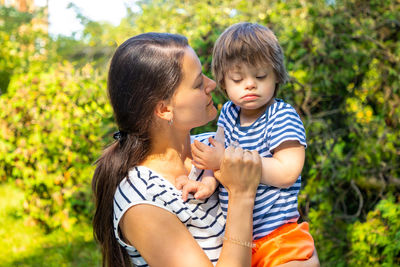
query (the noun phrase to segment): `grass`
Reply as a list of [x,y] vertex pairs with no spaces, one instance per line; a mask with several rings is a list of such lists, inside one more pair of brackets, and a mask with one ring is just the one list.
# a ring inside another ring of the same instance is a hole
[[93,239],[92,230],[90,225],[79,225],[67,232],[63,229],[59,229],[48,234],[37,225],[32,224],[23,215],[22,209],[24,194],[21,190],[11,184],[0,184],[0,266],[19,266],[23,267],[28,266],[64,267],[73,266],[100,266],[101,257],[97,247]]

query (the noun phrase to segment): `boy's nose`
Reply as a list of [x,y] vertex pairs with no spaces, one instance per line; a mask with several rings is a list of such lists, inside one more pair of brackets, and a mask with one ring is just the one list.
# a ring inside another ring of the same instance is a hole
[[245,87],[246,90],[251,90],[255,88],[256,87],[256,83],[255,83],[254,79],[249,78],[249,79],[246,80]]

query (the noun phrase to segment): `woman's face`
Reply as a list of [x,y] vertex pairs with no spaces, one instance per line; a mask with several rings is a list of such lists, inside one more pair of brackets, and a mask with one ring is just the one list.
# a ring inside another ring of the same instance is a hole
[[171,101],[173,109],[173,123],[174,127],[180,128],[185,130],[189,130],[196,127],[201,126],[214,119],[217,115],[217,111],[213,104],[211,93],[216,88],[216,83],[212,80],[202,74],[202,66],[195,52],[191,47],[186,47],[183,59],[183,78],[181,83],[178,87]]

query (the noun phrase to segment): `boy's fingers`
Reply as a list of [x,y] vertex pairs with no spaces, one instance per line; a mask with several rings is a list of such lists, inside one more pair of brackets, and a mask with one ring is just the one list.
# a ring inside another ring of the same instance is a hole
[[191,155],[193,156],[193,161],[194,161],[198,164],[203,164],[205,160],[200,156],[195,155]]
[[194,142],[195,147],[199,150],[201,151],[199,152],[205,152],[209,147],[209,146],[203,143],[196,140]]
[[175,185],[178,190],[181,190],[183,187],[188,181],[188,177],[183,175],[178,177],[175,180]]
[[208,197],[210,197],[208,196],[212,194],[208,194],[208,190],[207,189],[203,187],[204,188],[199,188],[199,190],[195,193],[194,197],[196,198],[194,199],[204,199]]
[[194,195],[195,199],[203,199],[205,194],[202,192],[198,192]]
[[209,143],[213,145],[214,147],[215,145],[215,139],[211,137],[208,138]]
[[220,146],[218,145],[223,145],[215,139],[211,137],[209,137],[209,142],[215,147]]
[[182,200],[185,201],[186,201],[188,196],[188,192],[183,189],[182,192]]
[[195,140],[193,144],[196,149],[197,149],[201,152],[203,152],[203,146],[201,146],[205,144],[203,144],[197,140]]
[[197,192],[198,188],[198,186],[196,182],[191,180],[187,183],[186,183],[182,190],[182,197],[184,201],[186,201],[189,193],[193,193]]
[[182,198],[185,202],[188,198],[188,194],[192,191],[190,191],[190,183],[187,183],[182,189]]
[[195,143],[192,143],[191,146],[192,155],[198,155],[200,151],[199,152],[199,148],[198,150],[197,147],[193,144]]

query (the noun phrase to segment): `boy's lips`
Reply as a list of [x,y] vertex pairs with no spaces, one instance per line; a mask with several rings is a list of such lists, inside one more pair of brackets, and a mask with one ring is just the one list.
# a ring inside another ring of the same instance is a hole
[[246,94],[248,95],[243,95],[245,96],[241,97],[241,99],[246,100],[254,100],[258,98],[260,96],[256,94]]

